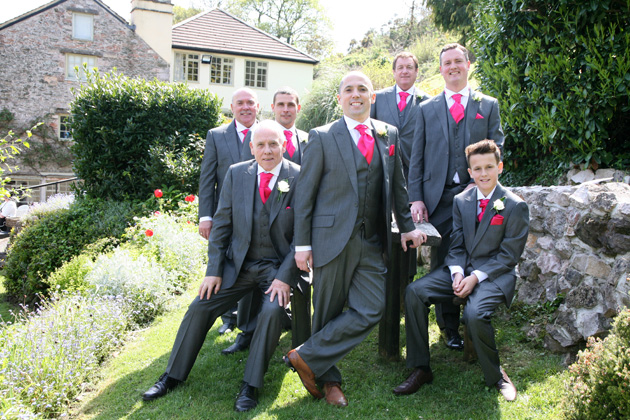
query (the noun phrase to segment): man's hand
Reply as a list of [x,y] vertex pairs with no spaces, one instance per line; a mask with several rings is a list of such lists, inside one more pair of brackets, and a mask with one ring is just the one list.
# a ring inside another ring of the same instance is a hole
[[[464,299],[473,291],[475,287],[479,282],[477,277],[475,274],[471,274],[471,275],[464,278],[458,282],[457,287],[454,280],[453,284],[453,288],[455,295],[463,299]],[[461,278],[461,274],[456,274],[455,277],[460,276]]]
[[301,270],[306,272],[310,272],[313,264],[312,250],[307,251],[303,251],[295,252],[295,259],[297,267]]
[[213,293],[216,294],[220,289],[222,282],[222,277],[214,276],[205,276],[199,289],[199,295],[200,299],[209,299]]
[[290,298],[290,286],[278,279],[274,279],[271,285],[265,293],[266,294],[271,294],[270,301],[273,302],[275,297],[278,296],[278,303],[280,307],[285,307],[289,304]]
[[422,243],[426,242],[427,238],[426,234],[416,228],[415,230],[401,234],[401,243],[402,247],[405,252],[407,251],[407,241],[412,241],[411,248],[416,248],[422,244]]
[[206,220],[199,223],[199,225],[198,229],[199,233],[204,239],[208,240],[211,231],[212,225],[212,221],[210,221]]
[[411,203],[410,209],[412,217],[413,222],[416,223],[428,222],[428,214],[427,209],[423,201],[415,201]]

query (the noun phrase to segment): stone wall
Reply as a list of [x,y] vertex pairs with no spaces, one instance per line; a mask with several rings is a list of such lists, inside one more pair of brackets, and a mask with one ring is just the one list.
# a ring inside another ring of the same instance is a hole
[[[530,231],[527,246],[519,266],[519,274],[517,300],[530,305],[554,301],[559,294],[564,295],[564,300],[555,313],[555,321],[547,325],[544,334],[545,347],[560,352],[573,351],[589,337],[605,335],[610,326],[611,318],[615,316],[621,307],[630,306],[630,185],[618,182],[600,183],[594,181],[577,186],[511,188],[513,192],[522,197],[530,206]],[[531,335],[538,335],[540,326],[533,325]]]
[[[70,114],[70,103],[73,99],[72,88],[79,88],[79,82],[66,79],[66,54],[78,54],[96,57],[96,63],[101,74],[114,68],[130,77],[140,77],[149,80],[169,81],[169,65],[137,35],[124,19],[93,0],[68,0],[30,14],[0,28],[0,106],[0,110],[6,108],[14,114],[15,118],[12,126],[18,128],[29,128],[31,123],[41,121],[46,116],[50,116],[45,122],[55,130],[58,123],[57,114]],[[94,15],[94,41],[72,39],[73,11]],[[71,168],[50,168],[43,161],[41,172],[72,172]],[[38,173],[37,168],[22,168],[21,172]]]

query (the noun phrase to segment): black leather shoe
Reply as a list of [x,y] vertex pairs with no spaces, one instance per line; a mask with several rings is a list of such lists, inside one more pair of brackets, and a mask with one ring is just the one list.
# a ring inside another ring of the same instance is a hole
[[249,346],[243,345],[238,339],[237,341],[227,348],[222,350],[221,353],[224,355],[229,355],[246,350]]
[[235,324],[231,323],[224,323],[219,327],[218,331],[220,335],[222,335],[228,332],[230,332],[235,328]]
[[165,372],[152,387],[147,391],[143,395],[143,401],[151,401],[161,397],[167,394],[171,390],[177,387],[182,381],[177,380],[168,376]]
[[256,407],[258,403],[258,388],[251,386],[247,383],[243,382],[239,393],[235,402],[234,408],[236,412],[241,412],[248,411]]
[[464,346],[464,342],[458,331],[447,328],[441,332],[446,346],[446,347],[453,350],[463,350]]

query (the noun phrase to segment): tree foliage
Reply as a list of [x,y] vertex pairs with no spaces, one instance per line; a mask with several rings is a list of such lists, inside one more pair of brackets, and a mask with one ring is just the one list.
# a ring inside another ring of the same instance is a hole
[[332,48],[332,42],[327,35],[331,30],[331,22],[318,0],[229,0],[227,7],[231,13],[262,30],[316,57],[322,56],[330,52]]
[[173,24],[176,24],[198,14],[204,10],[194,7],[186,8],[179,6],[175,5],[173,8]]
[[544,0],[482,0],[476,19],[477,28],[474,37],[478,59],[478,77],[483,91],[499,98],[506,137],[506,164],[511,171],[519,166],[529,168],[533,173],[542,159],[551,157],[558,164],[581,164],[595,168],[602,166],[625,168],[630,162],[630,145],[627,141],[627,133],[630,129],[630,56],[626,53],[630,48],[630,0],[559,0],[552,2]]
[[433,11],[433,20],[436,26],[445,31],[456,31],[460,36],[460,42],[465,46],[469,36],[474,29],[474,19],[475,5],[480,0],[425,0],[425,5]]
[[91,197],[109,198],[114,200],[143,199],[151,195],[155,188],[172,189],[192,193],[198,192],[198,181],[206,131],[217,126],[220,113],[220,98],[206,90],[190,88],[187,84],[166,83],[157,81],[149,82],[142,79],[130,79],[112,71],[101,76],[97,73],[89,76],[88,83],[81,86],[75,93],[75,99],[72,104],[74,144],[72,150],[75,156],[74,167],[76,175],[82,179],[85,191]]

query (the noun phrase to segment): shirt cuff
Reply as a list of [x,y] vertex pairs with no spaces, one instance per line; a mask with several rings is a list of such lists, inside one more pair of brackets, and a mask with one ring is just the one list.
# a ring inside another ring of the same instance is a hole
[[449,266],[449,269],[451,273],[451,279],[454,280],[454,279],[455,274],[459,274],[457,273],[464,275],[464,271],[463,271],[462,267],[458,266]]
[[311,245],[306,245],[304,246],[295,246],[295,252],[298,252],[311,251],[312,249]]
[[199,220],[200,223],[206,221],[212,221],[212,217],[208,216],[202,216],[204,217],[200,217]]
[[478,279],[479,284],[480,283],[488,278],[488,275],[484,272],[477,270],[473,270],[472,274],[475,274]]

